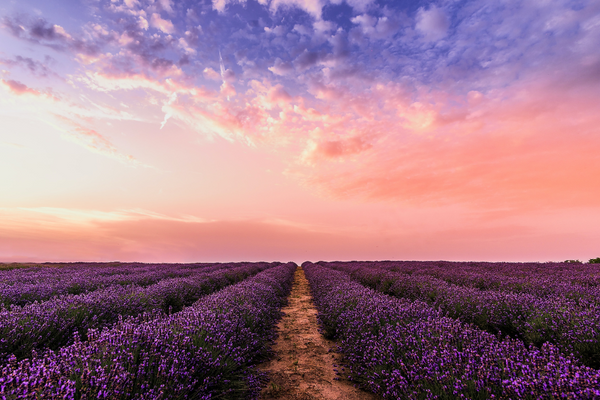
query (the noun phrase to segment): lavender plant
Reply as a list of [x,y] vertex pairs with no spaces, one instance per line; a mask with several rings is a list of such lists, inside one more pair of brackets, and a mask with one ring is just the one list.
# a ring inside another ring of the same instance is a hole
[[553,296],[536,296],[531,294],[497,290],[484,290],[452,284],[427,274],[411,274],[392,272],[379,268],[379,263],[329,263],[323,264],[349,273],[352,278],[365,285],[386,294],[407,299],[425,301],[448,316],[477,326],[493,334],[502,333],[539,347],[547,342],[554,344],[565,354],[572,354],[584,364],[594,368],[600,368],[600,304],[582,299],[576,300],[569,296],[561,296],[557,293]]
[[496,290],[530,294],[540,297],[552,297],[557,295],[575,300],[581,299],[592,302],[600,302],[600,266],[585,264],[555,263],[500,263],[478,262],[449,262],[445,261],[429,262],[405,261],[389,261],[373,263],[352,263],[356,265],[361,264],[386,270],[420,276],[425,275],[440,279],[452,284],[486,290]]
[[287,263],[264,271],[250,278],[207,296],[178,313],[156,318],[145,315],[120,321],[114,327],[101,331],[89,330],[87,342],[77,341],[72,345],[21,361],[13,359],[3,366],[0,375],[0,394],[7,399],[37,398],[86,399],[106,398],[115,399],[213,399],[217,398],[240,399],[256,395],[260,388],[261,376],[254,365],[268,355],[271,342],[275,336],[275,323],[280,317],[280,310],[291,288],[295,264]]
[[310,283],[323,333],[340,341],[339,350],[345,357],[348,376],[363,388],[379,394],[388,399],[452,399],[459,398],[486,399],[490,398],[549,399],[569,398],[578,399],[598,398],[600,394],[600,373],[596,370],[580,365],[574,358],[564,355],[553,345],[545,344],[540,348],[525,346],[521,341],[508,338],[502,339],[458,320],[444,316],[442,312],[424,302],[390,297],[359,284],[343,272],[305,262],[303,267]]
[[200,270],[208,272],[226,267],[232,264],[177,264],[173,265],[157,264],[145,264],[105,265],[96,263],[86,264],[75,263],[64,267],[37,267],[0,271],[0,308],[12,305],[24,305],[37,301],[44,301],[59,295],[87,293],[105,287],[118,285],[125,286],[129,285],[148,286],[167,278],[184,277]]
[[87,339],[88,330],[106,327],[117,321],[120,316],[124,317],[153,312],[157,313],[176,312],[198,300],[201,296],[214,292],[228,285],[242,280],[272,266],[267,263],[247,263],[228,268],[224,267],[216,271],[206,272],[202,269],[186,277],[166,279],[148,287],[132,286],[112,286],[81,295],[62,295],[41,303],[35,302],[22,307],[13,305],[8,309],[0,310],[0,362],[7,362],[9,355],[15,355],[18,360],[31,356],[32,350],[57,349],[72,342],[75,333],[79,334],[83,340]]

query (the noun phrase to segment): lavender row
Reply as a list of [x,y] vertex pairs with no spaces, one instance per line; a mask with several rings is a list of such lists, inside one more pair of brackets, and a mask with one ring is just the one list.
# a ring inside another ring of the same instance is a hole
[[553,345],[545,344],[541,348],[527,347],[520,341],[508,338],[502,340],[491,334],[446,316],[424,302],[393,298],[360,285],[343,272],[306,262],[303,267],[310,284],[322,330],[327,337],[340,340],[339,350],[344,356],[345,364],[341,371],[363,388],[383,396],[387,399],[516,398],[522,399],[595,398],[600,397],[600,372],[578,364],[576,360],[564,355]]
[[216,398],[243,399],[257,394],[262,376],[254,367],[269,354],[269,349],[275,336],[275,324],[281,314],[280,309],[289,293],[296,264],[291,263],[268,269],[255,276],[206,297],[181,312],[160,318],[143,321],[144,317],[129,319],[99,333],[91,329],[88,342],[79,341],[58,351],[47,351],[43,356],[21,361],[12,360],[2,368],[0,375],[0,394],[7,399],[35,399],[39,398],[84,399],[106,398],[115,399],[205,399]]
[[72,342],[74,333],[78,332],[85,341],[89,329],[100,329],[116,322],[119,317],[133,316],[146,312],[178,312],[185,306],[189,306],[202,296],[216,291],[276,265],[267,263],[249,263],[230,268],[225,268],[212,272],[199,271],[187,277],[166,279],[148,287],[130,286],[113,286],[81,295],[65,295],[56,297],[41,303],[36,302],[25,306],[11,306],[10,310],[0,310],[0,362],[5,362],[12,353],[19,359],[31,356],[32,351],[46,348],[57,349]]
[[527,345],[532,344],[538,347],[547,342],[554,344],[565,354],[572,354],[585,365],[596,369],[600,368],[600,304],[573,300],[565,297],[539,297],[529,294],[476,289],[454,285],[427,275],[412,275],[395,273],[379,269],[377,262],[369,264],[335,263],[325,265],[346,272],[357,281],[380,292],[400,298],[423,301],[438,309],[448,316],[476,326],[493,334],[504,334],[523,341]]
[[[578,301],[600,302],[600,264],[548,263],[506,263],[474,262],[454,262],[440,261],[432,262],[410,261],[386,261],[377,263],[379,268],[407,274],[428,275],[456,285],[471,287],[483,290],[496,290],[530,294],[540,297],[562,296]],[[368,265],[372,263],[360,263],[354,263]]]
[[[77,278],[81,275],[98,279],[106,278],[114,276],[124,279],[142,273],[165,272],[165,264],[125,263],[68,263],[66,264],[33,264],[26,268],[0,271],[0,283],[9,285],[20,284],[33,284],[58,281],[60,280]],[[185,269],[190,270],[211,267],[217,264],[168,264],[171,268],[169,273],[178,274],[179,270]]]
[[153,264],[104,265],[97,264],[78,264],[66,267],[38,267],[6,271],[0,271],[0,308],[12,305],[24,305],[36,301],[44,301],[59,295],[87,293],[105,287],[117,285],[129,285],[148,286],[167,278],[184,277],[200,270],[208,272],[230,266],[232,264],[177,264],[173,265]]

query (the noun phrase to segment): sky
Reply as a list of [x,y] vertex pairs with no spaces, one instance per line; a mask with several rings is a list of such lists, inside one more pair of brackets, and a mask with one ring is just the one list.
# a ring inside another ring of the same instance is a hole
[[593,0],[445,0],[435,1],[321,0],[3,0],[0,4],[0,262],[91,261],[195,262],[226,261],[420,260],[546,261],[600,257],[600,2]]

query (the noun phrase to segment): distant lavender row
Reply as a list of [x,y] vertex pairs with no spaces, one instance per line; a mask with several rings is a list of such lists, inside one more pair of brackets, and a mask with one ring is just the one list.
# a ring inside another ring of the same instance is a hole
[[[440,261],[432,262],[410,261],[379,261],[377,267],[390,271],[420,275],[428,275],[445,281],[452,284],[476,288],[483,290],[496,290],[530,294],[540,297],[560,296],[567,297],[576,301],[580,299],[590,302],[600,302],[600,264],[548,263],[500,263],[478,262],[454,262]],[[357,265],[364,263],[358,262],[353,262]],[[366,261],[365,265],[372,264]]]
[[[37,264],[31,267],[10,270],[0,271],[0,283],[11,285],[18,283],[35,283],[56,281],[83,274],[87,276],[105,277],[116,276],[124,277],[149,272],[165,270],[165,264],[125,263],[68,263],[66,264]],[[205,263],[201,264],[168,264],[175,271],[185,269],[199,269],[213,266],[217,263],[208,264]]]
[[78,264],[66,267],[39,267],[6,271],[0,271],[0,307],[6,307],[12,304],[23,305],[36,301],[44,301],[58,295],[87,293],[105,287],[117,285],[131,285],[148,286],[167,278],[184,277],[199,270],[208,272],[231,266],[235,264],[149,264],[105,265],[97,263],[93,264]]
[[261,375],[253,366],[267,355],[275,334],[275,324],[281,313],[280,309],[289,293],[296,264],[290,263],[266,270],[253,277],[208,296],[180,312],[161,318],[144,321],[144,317],[128,319],[101,333],[90,329],[88,342],[77,342],[58,351],[47,351],[43,356],[18,362],[14,359],[4,366],[0,374],[1,395],[8,399],[34,398],[89,399],[101,398],[120,399],[205,399],[214,398],[243,399],[259,391]]
[[30,357],[33,349],[40,350],[46,348],[56,349],[72,342],[73,334],[77,331],[85,341],[89,329],[98,329],[113,324],[121,316],[133,316],[146,312],[158,311],[167,312],[176,312],[198,300],[201,296],[214,292],[230,284],[238,282],[263,270],[278,265],[278,263],[248,263],[211,272],[199,271],[187,277],[166,279],[148,287],[130,286],[113,286],[82,295],[65,295],[56,297],[41,303],[36,302],[25,306],[11,306],[10,310],[0,310],[0,362],[5,362],[12,353],[19,359]]
[[441,312],[422,302],[390,297],[360,285],[343,272],[306,262],[303,266],[310,284],[323,333],[328,337],[340,340],[340,350],[346,361],[343,372],[365,389],[381,395],[386,399],[515,398],[523,399],[596,398],[600,397],[600,371],[578,365],[577,361],[560,353],[554,345],[546,344],[539,349],[532,346],[528,348],[520,341],[512,339],[499,340],[496,336],[454,319],[443,316]]
[[367,263],[324,263],[323,265],[349,273],[351,277],[360,283],[386,294],[411,300],[420,300],[428,303],[450,317],[474,324],[480,328],[495,334],[500,332],[522,340],[527,344],[533,344],[539,347],[546,341],[556,345],[566,354],[572,354],[588,367],[600,368],[600,304],[574,300],[564,297],[539,297],[524,293],[505,292],[492,290],[484,291],[474,288],[453,285],[431,276],[414,274],[410,275],[391,272],[379,269],[379,262]]

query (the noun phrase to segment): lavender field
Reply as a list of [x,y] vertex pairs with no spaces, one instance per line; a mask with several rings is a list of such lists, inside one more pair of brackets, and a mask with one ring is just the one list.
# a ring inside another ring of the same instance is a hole
[[[296,265],[292,263],[232,263],[205,265],[130,265],[106,268],[100,265],[78,266],[72,270],[36,268],[2,271],[1,277],[7,300],[19,299],[18,303],[2,307],[0,319],[1,354],[3,361],[0,376],[0,394],[2,399],[174,399],[243,398],[257,395],[263,375],[254,369],[255,364],[266,357],[275,334],[274,326],[289,291]],[[46,300],[25,302],[33,296],[18,296],[19,289],[30,294],[34,285],[39,285]],[[70,294],[75,286],[81,294]]]
[[598,298],[594,295],[600,281],[600,264],[437,263],[419,262],[339,262],[302,264],[312,288],[323,334],[339,341],[339,350],[345,356],[346,364],[342,373],[365,389],[379,394],[387,399],[448,399],[459,398],[482,399],[492,398],[513,399],[600,399],[600,332]]
[[[296,263],[255,263],[171,264],[93,264],[39,265],[0,270],[0,399],[251,399],[264,398],[271,372],[259,369],[263,362],[277,356],[271,351],[276,340],[283,341],[277,327],[295,279]],[[548,263],[385,262],[305,262],[302,266],[315,307],[320,334],[336,343],[329,351],[340,353],[340,365],[334,365],[336,380],[386,399],[600,399],[600,264]]]

